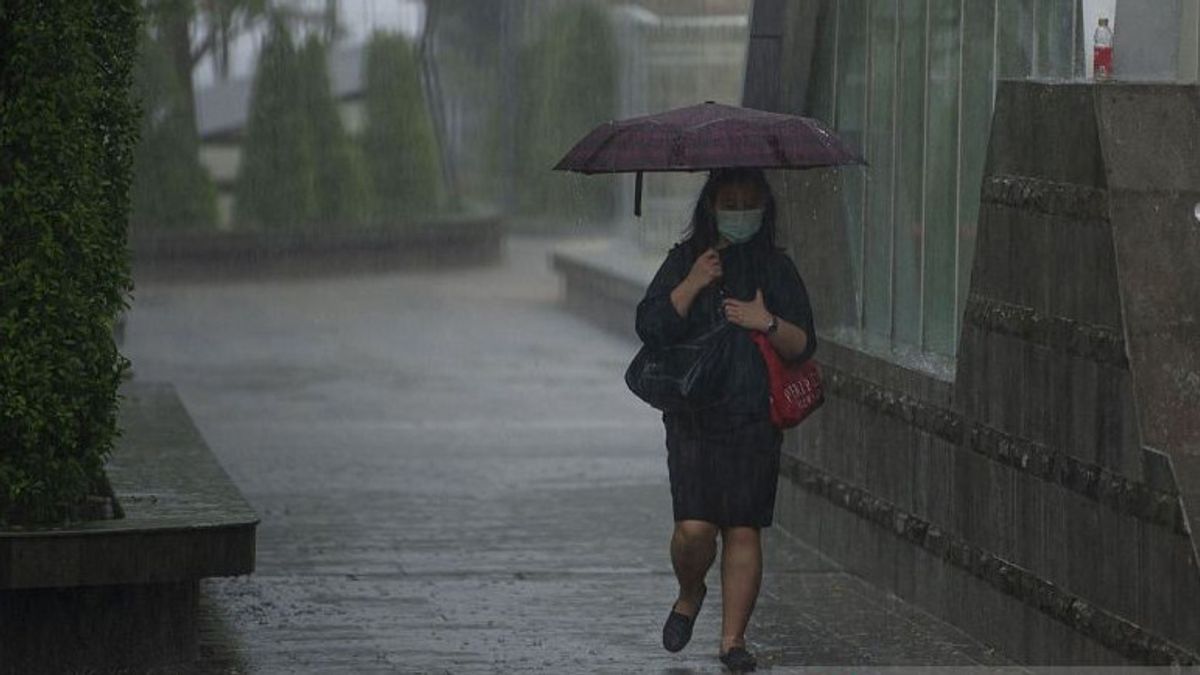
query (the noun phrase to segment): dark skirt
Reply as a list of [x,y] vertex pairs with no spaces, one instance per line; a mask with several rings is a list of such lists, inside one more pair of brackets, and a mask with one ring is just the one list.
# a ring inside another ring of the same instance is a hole
[[710,522],[722,527],[739,526],[768,527],[772,524],[779,471],[782,434],[766,417],[710,416],[671,413],[663,415],[674,517],[676,521],[692,519]]

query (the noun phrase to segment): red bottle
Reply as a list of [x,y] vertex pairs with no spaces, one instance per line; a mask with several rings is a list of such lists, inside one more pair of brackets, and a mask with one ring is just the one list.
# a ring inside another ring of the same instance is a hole
[[1112,77],[1112,60],[1113,34],[1109,26],[1109,18],[1101,17],[1094,35],[1093,76],[1095,80],[1106,80]]

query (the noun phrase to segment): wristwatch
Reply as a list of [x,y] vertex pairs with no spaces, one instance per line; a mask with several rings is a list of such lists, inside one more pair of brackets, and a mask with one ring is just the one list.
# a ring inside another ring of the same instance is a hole
[[775,315],[771,315],[771,317],[766,329],[765,333],[769,335],[776,332],[778,328],[778,320]]

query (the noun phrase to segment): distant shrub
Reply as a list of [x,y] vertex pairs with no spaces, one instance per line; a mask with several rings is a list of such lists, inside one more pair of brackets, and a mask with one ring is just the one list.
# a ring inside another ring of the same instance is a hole
[[506,14],[517,9],[500,2],[479,2],[475,0],[437,0],[429,5],[433,24],[436,59],[441,88],[447,98],[459,102],[455,127],[470,141],[453,146],[456,177],[464,209],[491,209],[507,197],[500,191],[507,183],[503,171],[507,136],[503,134],[506,90],[502,25]]
[[408,222],[413,218],[430,214],[439,207],[442,197],[440,161],[436,139],[420,83],[419,68],[413,49],[401,35],[376,33],[368,43],[365,68],[366,125],[362,141],[371,182],[375,190],[376,222],[385,225]]
[[115,347],[112,328],[119,312],[126,307],[131,283],[126,245],[132,165],[140,118],[129,94],[140,29],[138,0],[6,0],[0,4],[0,523],[60,521],[77,513],[78,506],[103,478],[103,466],[117,435],[116,416],[119,384],[128,364]]
[[130,225],[135,230],[197,228],[214,228],[218,219],[215,187],[207,171],[199,162],[199,142],[191,121],[190,99],[186,97],[167,49],[157,40],[144,32],[134,82],[134,96],[142,111],[140,140],[134,156],[134,176]]
[[273,230],[290,229],[307,226],[317,211],[316,175],[310,125],[305,108],[304,83],[297,52],[286,26],[281,18],[274,17],[261,51],[255,77],[235,193],[235,221],[240,226]]
[[519,67],[522,79],[517,142],[519,205],[523,212],[538,214],[560,214],[571,213],[602,220],[612,215],[613,198],[610,184],[600,179],[588,179],[552,172],[551,168],[574,143],[598,124],[613,118],[616,112],[616,56],[615,39],[607,10],[593,3],[583,2],[564,5],[548,18],[538,38],[522,51]]
[[353,142],[345,131],[331,87],[326,47],[318,37],[312,35],[299,51],[302,91],[302,107],[307,115],[313,151],[316,198],[314,220],[319,226],[357,226],[366,222],[371,212],[371,198],[365,167],[360,148]]

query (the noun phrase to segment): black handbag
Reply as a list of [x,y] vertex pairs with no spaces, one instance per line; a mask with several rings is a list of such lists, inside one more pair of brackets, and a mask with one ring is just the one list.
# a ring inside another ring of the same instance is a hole
[[635,356],[625,374],[626,384],[633,393],[654,408],[664,411],[693,411],[713,406],[724,401],[727,396],[726,384],[730,359],[730,341],[733,336],[734,325],[722,319],[698,336],[678,344],[654,348],[643,346]]

